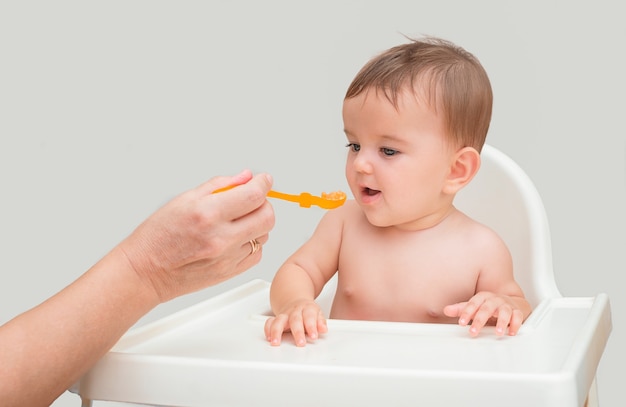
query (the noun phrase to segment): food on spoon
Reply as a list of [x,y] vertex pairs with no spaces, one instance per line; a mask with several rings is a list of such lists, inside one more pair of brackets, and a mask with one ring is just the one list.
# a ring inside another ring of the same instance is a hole
[[328,193],[322,192],[321,196],[323,199],[334,200],[342,200],[346,199],[346,194],[342,191],[335,191]]

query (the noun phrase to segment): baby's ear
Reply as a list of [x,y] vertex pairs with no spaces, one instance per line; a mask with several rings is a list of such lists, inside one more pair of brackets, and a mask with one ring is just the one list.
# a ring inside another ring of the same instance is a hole
[[444,186],[443,192],[449,194],[455,194],[471,181],[478,171],[481,163],[480,153],[472,147],[465,147],[458,150],[451,161],[449,173]]

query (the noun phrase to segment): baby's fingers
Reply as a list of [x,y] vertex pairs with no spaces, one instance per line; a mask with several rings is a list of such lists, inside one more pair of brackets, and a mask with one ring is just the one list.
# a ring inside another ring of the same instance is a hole
[[489,321],[493,317],[500,319],[500,314],[504,312],[501,316],[508,321],[506,310],[502,308],[502,300],[496,297],[482,298],[478,293],[470,302],[461,316],[459,323],[462,324],[461,320],[467,324],[471,318],[471,325],[469,330],[470,336],[477,336],[482,329]]
[[462,326],[465,326],[472,322],[472,326],[478,327],[478,331],[482,327],[481,323],[482,321],[483,326],[487,321],[490,315],[485,318],[487,319],[483,321],[478,314],[482,311],[484,313],[483,307],[484,307],[485,300],[482,295],[478,294],[473,297],[468,302],[455,304],[455,306],[458,306],[457,313],[459,319],[458,323]]
[[301,347],[306,345],[306,339],[304,323],[303,317],[303,313],[299,312],[293,312],[289,315],[288,320],[289,328],[291,332],[296,345],[296,346]]
[[[307,336],[312,340],[318,339],[320,335],[327,332],[327,328],[326,321],[321,311],[317,305],[312,306],[306,306],[302,312],[301,319],[293,315],[290,319],[291,330],[296,346],[305,346],[307,341]],[[302,332],[299,327],[304,327]]]
[[284,314],[280,314],[275,317],[270,317],[266,320],[264,328],[266,338],[272,346],[279,346],[281,343],[282,335],[288,328],[288,316]]
[[502,306],[498,309],[497,316],[497,320],[495,330],[497,336],[502,336],[506,333],[509,323],[512,319],[512,311],[510,307]]
[[468,302],[460,302],[462,303],[458,303],[445,306],[443,310],[444,315],[448,317],[455,318],[460,316],[467,303]]
[[[517,335],[518,332],[523,322],[524,318],[523,313],[522,311],[518,309],[514,309],[511,316],[509,326],[509,335],[513,336]],[[500,322],[499,320],[498,323]]]

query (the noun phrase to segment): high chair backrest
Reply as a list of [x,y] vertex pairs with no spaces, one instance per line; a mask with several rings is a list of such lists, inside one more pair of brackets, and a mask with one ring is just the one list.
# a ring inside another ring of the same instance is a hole
[[544,207],[539,193],[526,173],[509,157],[491,145],[485,145],[481,153],[481,167],[473,180],[456,195],[455,206],[472,218],[494,229],[504,240],[512,254],[516,281],[520,284],[528,300],[533,307],[537,306],[543,299],[561,296],[555,282],[552,265],[550,232]]

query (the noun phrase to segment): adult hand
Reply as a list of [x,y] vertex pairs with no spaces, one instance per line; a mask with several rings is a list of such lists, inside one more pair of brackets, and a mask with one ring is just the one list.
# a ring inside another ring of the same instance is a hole
[[[245,171],[233,177],[217,177],[194,189],[184,193],[172,200],[146,220],[119,246],[138,275],[152,286],[160,302],[222,282],[246,270],[260,261],[262,249],[252,254],[253,239],[262,246],[268,239],[268,232],[274,227],[274,212],[265,197],[272,185],[272,177],[264,173],[253,177],[250,171]],[[213,191],[231,185],[239,186],[213,195]]]

